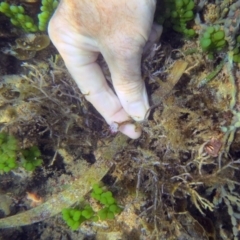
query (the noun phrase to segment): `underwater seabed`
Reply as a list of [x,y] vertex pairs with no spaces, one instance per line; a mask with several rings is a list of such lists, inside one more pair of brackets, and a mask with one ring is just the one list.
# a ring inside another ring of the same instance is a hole
[[[18,147],[13,149],[6,147],[0,137],[0,152],[2,148],[15,151],[16,165],[9,171],[0,168],[0,239],[69,239],[73,240],[86,239],[110,239],[173,240],[182,239],[217,240],[238,239],[240,226],[240,189],[239,152],[240,135],[238,130],[240,126],[240,64],[232,58],[238,54],[227,45],[220,51],[213,51],[202,49],[198,35],[210,25],[223,19],[231,23],[238,14],[238,9],[228,18],[228,12],[234,11],[234,5],[240,1],[195,1],[195,17],[188,27],[194,29],[197,35],[189,38],[166,27],[159,43],[153,45],[142,61],[142,75],[147,87],[151,107],[149,118],[135,126],[143,129],[142,136],[136,140],[131,140],[119,133],[113,135],[104,120],[85,99],[67,71],[61,58],[45,34],[26,35],[16,31],[9,32],[3,27],[8,23],[6,18],[0,16],[0,48],[0,122],[1,132],[16,139]],[[62,209],[82,209],[89,205],[95,214],[107,205],[93,197],[92,190],[95,183],[106,191],[110,192],[121,210],[113,216],[105,219],[100,214],[95,218],[84,219],[76,231],[68,226],[62,216]],[[29,170],[24,159],[24,150],[36,146],[41,154],[41,164]],[[111,78],[104,60],[100,57],[99,62],[110,85]],[[218,9],[219,15],[213,17],[211,9]],[[5,51],[10,43],[12,48]],[[27,46],[32,49],[22,49]],[[0,165],[3,158],[1,154]]]

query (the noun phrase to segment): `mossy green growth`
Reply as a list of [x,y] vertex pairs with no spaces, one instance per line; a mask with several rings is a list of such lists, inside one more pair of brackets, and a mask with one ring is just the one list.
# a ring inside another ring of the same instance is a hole
[[181,33],[188,37],[192,37],[196,35],[195,31],[193,29],[189,29],[188,24],[188,22],[194,19],[194,11],[195,5],[194,0],[164,0],[161,9],[163,9],[161,13],[161,10],[159,14],[161,16],[157,17],[157,22],[161,24],[166,28],[171,28],[176,31]]
[[50,18],[54,12],[58,5],[58,1],[56,0],[42,0],[42,5],[40,9],[41,11],[42,12],[38,14],[38,21],[39,19],[38,27],[40,31],[45,31],[47,27],[48,21],[49,23]]
[[104,207],[97,212],[94,211],[90,205],[86,205],[83,209],[74,209],[70,208],[64,209],[62,211],[62,216],[64,220],[67,224],[72,230],[77,230],[81,224],[85,221],[90,220],[90,221],[107,220],[114,219],[116,214],[119,214],[122,210],[117,204],[115,199],[110,191],[104,191],[98,184],[94,184],[93,189],[91,193],[91,197],[100,202],[103,206]]
[[227,42],[225,39],[225,32],[222,30],[221,30],[219,26],[210,26],[205,30],[200,39],[200,46],[202,47],[203,51],[212,52],[219,51],[223,49],[227,44]]
[[17,140],[15,137],[8,134],[4,132],[1,132],[0,135],[0,172],[4,172],[6,173],[12,170],[13,169],[17,168],[16,157],[17,159],[18,144]]
[[36,32],[38,29],[37,25],[34,22],[33,18],[25,14],[25,11],[23,7],[22,6],[10,5],[6,2],[1,2],[0,5],[0,12],[9,17],[12,24],[17,27],[21,28],[27,32]]
[[25,149],[21,151],[22,155],[21,158],[22,166],[28,171],[34,171],[36,168],[37,167],[42,165],[43,161],[41,158],[41,153],[37,146],[32,146],[32,147]]

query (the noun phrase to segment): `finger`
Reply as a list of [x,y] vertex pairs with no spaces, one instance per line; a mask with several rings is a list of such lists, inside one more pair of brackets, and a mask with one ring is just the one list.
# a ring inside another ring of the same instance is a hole
[[[82,92],[85,95],[87,100],[90,101],[97,110],[105,119],[109,125],[115,122],[123,122],[129,120],[129,116],[122,107],[120,102],[116,96],[109,87],[98,64],[96,62],[98,56],[97,47],[92,40],[77,34],[73,34],[59,29],[56,31],[53,25],[50,24],[49,29],[49,33],[52,40],[65,62],[66,66]],[[131,138],[138,138],[141,133],[136,131],[134,125],[128,123],[127,125],[121,126],[119,130]]]
[[115,45],[110,42],[108,48],[102,46],[102,52],[105,59],[109,67],[115,90],[122,105],[125,110],[134,120],[139,121],[143,120],[146,113],[149,107],[147,94],[145,86],[141,76],[141,59],[144,46],[147,40],[143,38],[139,41],[135,41],[135,40],[125,35],[119,33],[115,38],[117,40]]

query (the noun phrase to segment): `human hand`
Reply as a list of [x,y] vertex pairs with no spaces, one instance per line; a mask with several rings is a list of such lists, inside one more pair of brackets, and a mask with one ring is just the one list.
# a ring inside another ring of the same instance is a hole
[[[137,121],[142,121],[149,107],[147,94],[144,83],[141,77],[141,59],[144,48],[147,48],[149,43],[159,38],[162,30],[160,26],[152,25],[156,2],[155,0],[104,0],[62,0],[57,9],[49,24],[49,36],[63,58],[66,66],[82,92],[104,118],[109,125],[124,122],[132,118]],[[100,51],[109,67],[114,87],[117,97],[113,92],[107,83],[100,67],[96,62]],[[133,124],[128,123],[126,124],[119,124],[119,130],[128,136],[134,139],[139,137],[141,133],[137,130]]]

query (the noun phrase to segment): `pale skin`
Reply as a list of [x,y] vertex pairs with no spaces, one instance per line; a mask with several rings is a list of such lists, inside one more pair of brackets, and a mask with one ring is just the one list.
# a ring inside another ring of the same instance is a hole
[[[61,55],[69,71],[87,100],[92,103],[97,110],[104,118],[109,125],[116,123],[127,122],[124,124],[119,124],[119,130],[131,138],[135,139],[140,136],[141,130],[131,123],[127,123],[131,119],[138,121],[143,120],[149,107],[148,99],[145,85],[141,76],[141,60],[144,49],[148,47],[151,43],[159,38],[161,33],[161,27],[153,24],[153,18],[156,5],[156,1],[151,0],[62,0],[57,9],[49,24],[49,36]],[[116,94],[111,89],[107,83],[100,67],[96,61],[98,57],[99,53],[101,53],[108,65]]]

